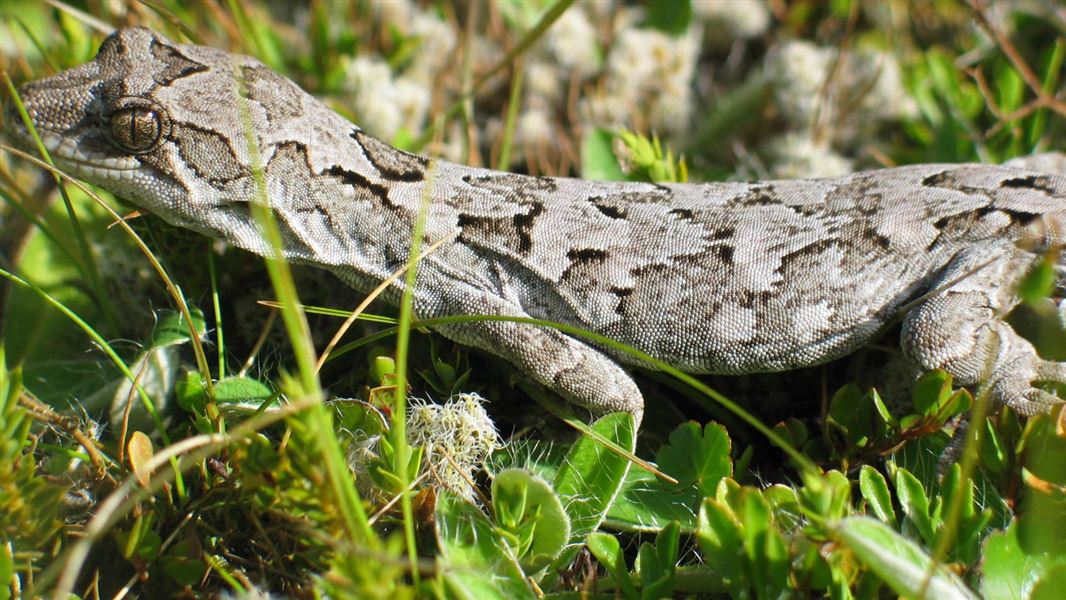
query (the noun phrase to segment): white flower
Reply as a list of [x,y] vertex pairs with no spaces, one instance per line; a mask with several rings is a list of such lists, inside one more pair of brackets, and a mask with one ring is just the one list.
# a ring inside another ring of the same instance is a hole
[[428,86],[432,83],[436,76],[455,60],[455,51],[458,43],[455,31],[450,25],[430,13],[422,12],[416,14],[410,24],[409,33],[418,37],[419,44],[410,64],[404,74]]
[[774,178],[783,179],[806,178],[820,178],[841,176],[853,172],[853,162],[833,151],[827,142],[814,140],[808,130],[798,132],[790,132],[770,140],[765,145],[767,154],[773,162],[770,172]]
[[525,99],[524,106],[534,105],[539,106],[548,106],[552,103],[561,100],[563,93],[564,74],[555,66],[546,62],[530,62],[525,66],[524,77]]
[[838,49],[819,47],[807,41],[790,41],[776,47],[767,54],[764,73],[774,86],[775,103],[784,119],[794,128],[827,128],[835,139],[852,143],[866,131],[870,131],[882,122],[912,115],[917,111],[916,105],[903,88],[900,67],[891,54],[865,48],[846,51],[842,57],[837,57]]
[[484,399],[476,394],[468,393],[455,395],[442,405],[433,404],[422,400],[412,399],[407,421],[407,438],[412,445],[422,447],[424,452],[422,471],[429,474],[437,484],[469,499],[474,499],[474,492],[468,483],[475,469],[479,468],[490,453],[500,447],[499,435],[483,406]]
[[393,89],[393,99],[399,111],[403,127],[413,134],[420,134],[426,122],[431,100],[429,88],[423,84],[406,77],[400,77],[395,82]]
[[583,77],[591,75],[600,69],[602,58],[598,42],[597,32],[584,11],[569,9],[552,25],[546,36],[545,44],[557,64]]
[[[583,104],[583,109],[594,125],[609,127],[620,126],[638,126],[675,136],[684,133],[691,119],[692,107],[692,86],[698,56],[700,32],[698,28],[692,28],[683,36],[673,37],[658,31],[646,29],[627,29],[620,32],[608,55],[604,84],[601,88],[591,93]],[[635,124],[629,116],[637,111],[647,117],[647,122]]]
[[774,47],[768,52],[764,66],[767,78],[773,83],[775,103],[785,119],[795,127],[810,127],[823,99],[822,89],[832,61],[832,51],[818,46],[809,41],[789,41]]
[[694,0],[692,4],[693,16],[707,23],[711,28],[707,39],[716,41],[716,45],[725,45],[720,42],[757,37],[767,31],[770,24],[770,12],[765,0]]
[[[907,93],[903,85],[901,69],[898,62],[893,54],[873,49],[862,49],[853,54],[847,66],[851,75],[849,82],[851,89],[857,93],[868,92],[863,95],[860,107],[871,116],[880,120],[892,120],[904,117],[915,117],[918,112],[917,102]],[[872,86],[869,85],[871,76],[877,77]]]
[[347,76],[344,88],[351,94],[351,104],[355,113],[356,120],[371,134],[387,141],[393,138],[402,124],[400,110],[395,100],[395,89],[393,83],[391,70],[387,63],[379,59],[363,56],[359,56],[349,61],[347,68]]
[[515,141],[516,146],[528,144],[537,145],[551,144],[555,138],[555,134],[552,124],[552,117],[548,110],[536,108],[531,108],[520,115],[516,124]]

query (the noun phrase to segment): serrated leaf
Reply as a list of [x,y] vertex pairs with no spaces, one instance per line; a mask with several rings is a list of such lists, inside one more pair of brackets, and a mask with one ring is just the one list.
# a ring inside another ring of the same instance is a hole
[[654,474],[642,469],[630,469],[619,495],[609,509],[606,519],[612,527],[625,530],[654,532],[664,527],[672,521],[679,521],[684,531],[693,531],[696,527],[696,512],[702,498],[701,494],[695,486],[679,487],[660,479]]
[[712,496],[721,478],[732,477],[732,463],[730,457],[731,441],[724,427],[714,422],[707,423],[701,431],[699,424],[692,420],[676,428],[669,436],[669,443],[661,448],[656,456],[656,461],[660,469],[675,478],[683,485],[695,485],[703,497]]
[[680,482],[677,486],[641,469],[630,469],[618,498],[612,505],[607,517],[614,527],[640,531],[658,531],[673,521],[679,522],[683,531],[693,531],[696,526],[696,514],[702,498],[713,494],[721,478],[732,476],[732,463],[729,456],[731,443],[723,427],[715,423],[709,423],[702,429],[693,421],[681,425],[670,434],[669,443],[661,448],[656,458],[657,468]]
[[898,594],[908,597],[933,600],[976,599],[977,597],[958,577],[942,566],[933,567],[933,561],[920,547],[879,521],[866,516],[855,516],[831,523],[828,527],[834,538],[852,551],[857,558]]

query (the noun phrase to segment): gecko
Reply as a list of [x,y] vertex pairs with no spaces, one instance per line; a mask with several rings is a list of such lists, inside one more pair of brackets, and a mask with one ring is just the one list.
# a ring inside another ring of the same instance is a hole
[[[411,290],[414,314],[422,320],[448,315],[531,317],[570,325],[609,337],[688,373],[739,374],[782,371],[821,364],[853,352],[895,320],[901,320],[901,351],[923,369],[944,368],[960,385],[986,384],[994,399],[1030,416],[1063,401],[1043,384],[1066,384],[1066,363],[1044,359],[1001,318],[1019,303],[1015,288],[1032,266],[1066,242],[1066,169],[972,164],[924,164],[861,172],[829,179],[673,184],[600,181],[516,174],[435,160],[393,148],[337,114],[289,80],[256,60],[207,46],[179,44],[145,28],[125,28],[107,37],[93,61],[22,86],[19,93],[31,120],[59,169],[122,197],[168,221],[263,256],[273,253],[248,211],[258,199],[257,174],[282,234],[285,259],[326,269],[365,294],[407,263],[413,241],[443,244],[421,261]],[[436,326],[444,337],[496,354],[563,398],[594,413],[629,411],[639,422],[647,407],[627,367],[642,365],[629,355],[546,327],[511,321],[477,321]],[[22,147],[34,147],[28,131],[10,105],[5,114],[7,133]],[[405,285],[401,279],[386,287],[384,301],[399,304]],[[1053,261],[1059,290],[1066,281],[1066,253]],[[412,240],[420,212],[424,215],[422,240]],[[1066,163],[1059,154],[1044,163]]]

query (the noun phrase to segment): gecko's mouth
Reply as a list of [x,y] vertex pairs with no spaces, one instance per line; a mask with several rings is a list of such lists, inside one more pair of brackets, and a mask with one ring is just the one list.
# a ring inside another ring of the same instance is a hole
[[[129,171],[136,170],[141,166],[139,161],[129,156],[115,154],[113,147],[84,129],[79,135],[69,135],[70,132],[61,132],[40,123],[30,102],[24,98],[24,103],[44,147],[57,166],[77,176],[92,180],[97,179],[111,180],[126,177]],[[35,139],[23,121],[14,103],[9,101],[2,114],[5,135],[14,145],[35,156],[39,156],[39,152]]]
[[[140,161],[128,156],[114,156],[87,148],[85,142],[79,143],[75,139],[50,130],[38,129],[38,134],[44,147],[57,166],[75,175],[89,179],[112,179],[125,177],[128,172],[136,170],[141,167]],[[34,139],[16,112],[12,118],[11,111],[5,111],[5,134],[18,147],[36,156],[39,152]]]

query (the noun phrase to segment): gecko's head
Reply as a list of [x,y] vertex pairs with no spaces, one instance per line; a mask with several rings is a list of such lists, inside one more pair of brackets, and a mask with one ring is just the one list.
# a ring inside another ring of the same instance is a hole
[[[204,225],[205,212],[230,200],[241,201],[238,189],[251,188],[251,163],[244,131],[250,127],[260,145],[271,132],[271,113],[258,96],[288,100],[286,117],[302,110],[301,90],[252,59],[201,46],[179,45],[148,29],[130,28],[117,31],[104,41],[96,57],[86,64],[22,86],[19,93],[34,126],[57,166],[63,171],[100,186],[138,204],[181,226]],[[5,131],[20,146],[35,154],[34,141],[11,101],[4,113]],[[241,102],[237,95],[241,78],[246,86],[248,102]]]

